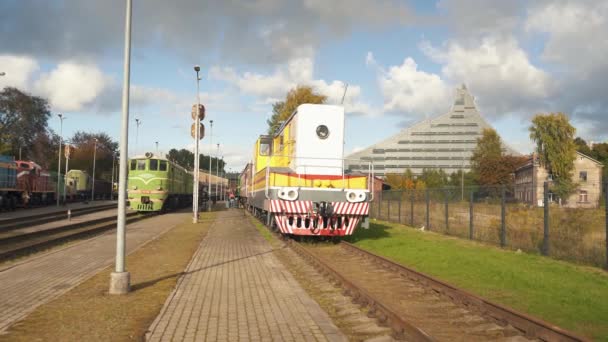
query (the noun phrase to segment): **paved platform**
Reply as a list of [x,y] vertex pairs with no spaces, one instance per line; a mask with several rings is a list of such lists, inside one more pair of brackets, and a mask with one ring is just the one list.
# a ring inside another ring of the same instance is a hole
[[263,239],[248,218],[241,216],[242,211],[233,209],[218,213],[218,217],[195,253],[183,276],[179,280],[175,289],[168,299],[159,315],[150,327],[146,336],[149,341],[341,341],[347,341],[345,337],[331,321],[329,317],[304,290],[274,255],[271,245]]
[[[36,255],[16,264],[9,264],[5,266],[0,266],[0,334],[13,324],[23,318],[37,307],[63,294],[106,267],[114,264],[116,240],[115,232],[111,231],[102,235],[47,253]],[[147,242],[162,234],[176,225],[187,221],[190,216],[188,213],[173,213],[147,219],[127,226],[127,253],[131,252]]]
[[52,205],[41,207],[29,209],[18,209],[14,211],[0,211],[0,225],[3,220],[7,220],[16,218],[20,218],[29,217],[34,215],[65,212],[69,209],[92,208],[99,206],[103,206],[111,204],[116,204],[117,206],[117,201],[113,201],[105,200],[103,201],[100,200],[96,201],[90,201],[86,204],[82,202],[70,203],[63,205],[58,206]]

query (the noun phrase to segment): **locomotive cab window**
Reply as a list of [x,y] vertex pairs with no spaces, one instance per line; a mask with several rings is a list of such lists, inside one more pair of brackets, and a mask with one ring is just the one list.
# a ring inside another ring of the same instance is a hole
[[267,156],[270,155],[271,151],[271,140],[269,139],[263,139],[261,140],[260,141],[259,154],[263,156]]
[[154,159],[151,159],[149,162],[149,170],[152,171],[157,171],[158,169],[158,160]]
[[137,160],[137,170],[146,170],[146,160]]
[[159,166],[159,171],[167,171],[167,161],[161,160]]
[[131,160],[130,170],[136,170],[137,161],[135,160]]

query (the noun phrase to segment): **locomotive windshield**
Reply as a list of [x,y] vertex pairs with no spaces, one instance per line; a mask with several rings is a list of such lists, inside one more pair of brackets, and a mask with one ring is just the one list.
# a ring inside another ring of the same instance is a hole
[[161,171],[167,171],[168,167],[168,164],[166,160],[150,159],[148,164],[148,159],[142,159],[138,160],[132,159],[130,166],[130,170],[138,170]]

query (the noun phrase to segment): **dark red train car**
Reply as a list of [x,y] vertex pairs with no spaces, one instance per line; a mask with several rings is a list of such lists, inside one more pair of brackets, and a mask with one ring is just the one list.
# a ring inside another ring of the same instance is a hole
[[36,205],[41,204],[47,204],[52,203],[55,199],[56,183],[51,179],[50,175],[47,171],[43,170],[41,166],[32,161],[15,160],[17,167],[17,188],[22,194],[22,203],[25,205],[32,204]]

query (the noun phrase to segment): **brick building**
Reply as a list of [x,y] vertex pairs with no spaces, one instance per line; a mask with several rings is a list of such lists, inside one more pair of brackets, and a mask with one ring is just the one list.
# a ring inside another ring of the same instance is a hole
[[[581,153],[577,152],[576,158],[574,162],[573,181],[577,184],[577,188],[567,200],[564,204],[562,200],[562,205],[573,208],[594,208],[599,206],[600,197],[602,192],[602,169],[603,165],[598,161]],[[515,171],[515,197],[521,202],[537,206],[543,206],[543,185],[546,180],[550,181],[549,176],[546,169],[540,165],[539,158],[536,154],[533,154],[526,163]],[[559,201],[551,192],[549,198],[551,202]]]

